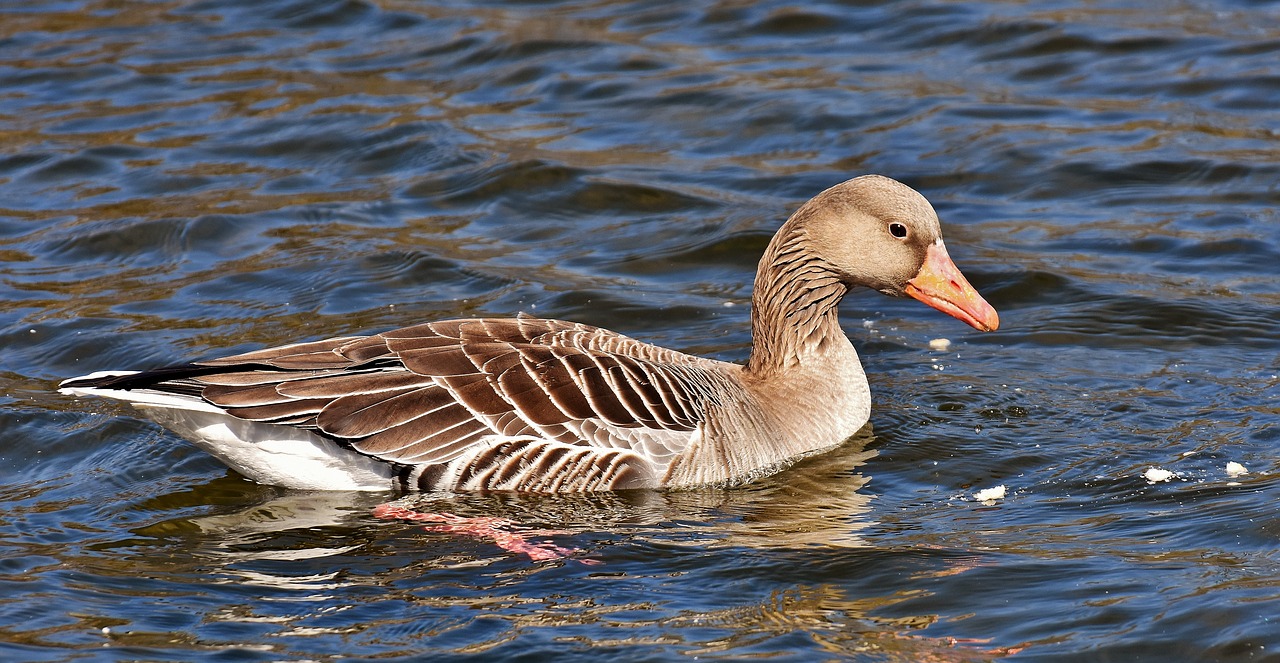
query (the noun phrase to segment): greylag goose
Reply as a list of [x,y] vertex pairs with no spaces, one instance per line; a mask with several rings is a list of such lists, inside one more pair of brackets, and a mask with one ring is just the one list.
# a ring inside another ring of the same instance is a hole
[[997,329],[998,316],[949,259],[935,211],[922,195],[895,180],[870,174],[833,186],[801,206],[777,231],[758,265],[750,316],[753,347],[744,366],[687,355],[584,324],[522,316],[511,319],[461,319],[421,324],[378,334],[305,342],[149,371],[107,371],[67,380],[59,386],[62,393],[124,400],[253,481],[297,489],[573,492],[741,483],[775,472],[803,457],[835,448],[868,422],[871,396],[857,353],[840,327],[836,307],[852,286],[864,286],[892,296],[910,296],[984,331]]

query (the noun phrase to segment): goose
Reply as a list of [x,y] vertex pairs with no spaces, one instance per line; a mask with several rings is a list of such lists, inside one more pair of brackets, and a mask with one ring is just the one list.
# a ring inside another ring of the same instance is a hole
[[967,281],[948,255],[935,210],[919,192],[886,176],[864,175],[828,188],[801,206],[776,232],[759,262],[749,314],[753,345],[744,365],[683,354],[590,325],[534,317],[457,319],[425,323],[376,334],[309,341],[152,370],[99,372],[61,382],[62,394],[120,399],[253,481],[297,490],[581,492],[742,484],[778,471],[802,458],[836,448],[867,424],[872,397],[857,353],[839,323],[837,306],[852,287],[863,286],[891,296],[909,296],[983,331],[998,329],[998,314]]

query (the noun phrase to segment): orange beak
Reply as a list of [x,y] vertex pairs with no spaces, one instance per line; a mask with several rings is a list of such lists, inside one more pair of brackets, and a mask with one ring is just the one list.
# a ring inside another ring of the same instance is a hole
[[925,261],[917,275],[908,281],[905,290],[906,294],[934,308],[961,320],[982,331],[995,331],[999,325],[998,314],[969,283],[950,258],[943,244],[939,243],[928,247]]

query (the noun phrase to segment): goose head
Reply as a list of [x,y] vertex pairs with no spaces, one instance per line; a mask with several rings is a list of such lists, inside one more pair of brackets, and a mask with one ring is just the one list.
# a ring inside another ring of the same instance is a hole
[[983,331],[992,331],[999,327],[998,314],[969,283],[948,255],[936,212],[923,196],[908,186],[884,176],[868,175],[847,181],[820,193],[799,209],[792,218],[805,239],[810,257],[847,287],[864,286],[891,296],[909,296]]

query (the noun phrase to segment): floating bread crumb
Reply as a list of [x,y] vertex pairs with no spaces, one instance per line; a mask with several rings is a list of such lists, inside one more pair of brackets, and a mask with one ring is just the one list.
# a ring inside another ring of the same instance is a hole
[[1238,462],[1232,461],[1226,464],[1225,471],[1229,477],[1237,477],[1248,473],[1247,468]]
[[1004,484],[980,490],[974,493],[974,499],[984,502],[988,502],[1003,499],[1006,495],[1006,488]]
[[944,351],[948,349],[951,345],[951,340],[944,338],[937,338],[929,341],[929,347],[931,350]]
[[1169,481],[1175,476],[1174,472],[1161,468],[1151,467],[1146,470],[1143,475],[1149,482],[1154,483]]

